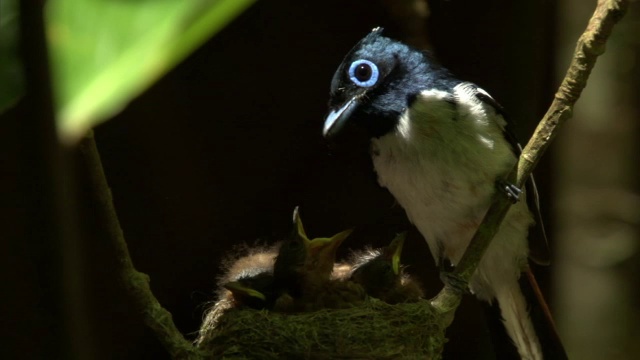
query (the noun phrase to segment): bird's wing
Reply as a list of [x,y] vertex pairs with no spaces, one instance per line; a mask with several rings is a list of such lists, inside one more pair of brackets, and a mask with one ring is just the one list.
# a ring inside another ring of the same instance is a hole
[[[529,237],[529,257],[536,263],[540,265],[548,265],[550,261],[548,242],[544,225],[541,214],[539,196],[533,173],[525,184],[526,194],[526,200],[529,208],[534,213],[536,224]],[[495,109],[496,113],[502,116],[506,122],[506,124],[503,129],[505,137],[510,144],[516,156],[519,157],[523,150],[510,126],[511,122],[502,106],[486,92],[480,88],[476,88],[476,97],[484,103],[489,105]]]

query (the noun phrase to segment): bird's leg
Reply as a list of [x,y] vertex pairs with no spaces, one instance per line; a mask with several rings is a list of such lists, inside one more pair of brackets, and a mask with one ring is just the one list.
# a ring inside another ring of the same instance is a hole
[[468,290],[468,284],[458,275],[453,271],[453,267],[449,261],[443,258],[441,258],[439,262],[440,278],[442,282],[446,285],[450,287],[460,294],[465,294]]
[[505,180],[498,180],[497,182],[497,186],[501,192],[503,192],[514,204],[518,202],[519,201],[519,197],[522,192],[520,188],[513,184]]

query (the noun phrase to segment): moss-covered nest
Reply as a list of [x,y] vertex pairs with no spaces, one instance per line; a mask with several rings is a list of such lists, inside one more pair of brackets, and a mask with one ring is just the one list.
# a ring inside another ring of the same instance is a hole
[[216,321],[214,329],[200,329],[206,332],[198,348],[212,358],[239,359],[439,359],[445,342],[446,321],[442,317],[438,317],[428,301],[424,300],[414,303],[390,305],[376,299],[370,299],[359,305],[346,309],[326,309],[310,313],[288,314],[248,309],[230,309]]

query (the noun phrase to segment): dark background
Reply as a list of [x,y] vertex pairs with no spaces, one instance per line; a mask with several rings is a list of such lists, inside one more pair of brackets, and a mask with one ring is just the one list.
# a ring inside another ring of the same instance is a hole
[[[212,301],[219,260],[238,243],[279,240],[289,230],[292,209],[298,204],[309,236],[327,236],[355,225],[356,231],[345,243],[342,255],[365,244],[386,245],[395,231],[406,226],[406,219],[387,191],[377,186],[367,153],[329,151],[321,137],[330,79],[345,53],[374,26],[385,26],[388,35],[400,38],[403,34],[382,3],[361,0],[312,2],[276,0],[258,2],[109,122],[95,128],[96,140],[135,267],[151,276],[151,287],[161,304],[173,314],[176,325],[183,333],[192,334],[197,330],[207,301]],[[550,103],[556,86],[554,78],[556,10],[554,1],[522,2],[495,0],[491,1],[431,1],[427,34],[438,59],[460,77],[477,83],[495,97],[518,123],[517,132],[526,140]],[[67,358],[71,352],[64,344],[64,322],[78,321],[64,316],[58,296],[66,296],[59,275],[64,252],[36,228],[40,225],[33,217],[47,201],[39,198],[49,179],[27,176],[30,165],[21,156],[35,139],[19,125],[28,110],[22,102],[2,116],[0,140],[8,149],[1,155],[4,201],[2,217],[5,239],[2,252],[8,289],[1,297],[8,301],[0,354],[4,358]],[[81,265],[86,308],[71,314],[90,325],[83,339],[90,341],[92,359],[160,359],[168,357],[150,330],[145,328],[113,273],[114,261],[93,216],[96,204],[82,199],[86,186],[81,175],[77,180],[81,210],[78,220],[82,228]],[[492,356],[481,307],[470,295],[457,312],[457,318],[448,334],[445,358],[483,358]],[[436,269],[424,241],[413,233],[404,249],[404,262],[410,265],[409,272],[420,275],[431,296],[441,288]],[[545,214],[549,213],[553,177],[547,160],[536,168]],[[547,269],[537,269],[546,292],[551,296]],[[547,227],[553,231],[553,219],[547,218]]]

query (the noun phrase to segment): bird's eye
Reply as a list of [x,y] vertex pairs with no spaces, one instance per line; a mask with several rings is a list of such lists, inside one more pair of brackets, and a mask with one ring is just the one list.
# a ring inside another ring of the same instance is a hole
[[360,59],[353,62],[349,69],[349,76],[352,82],[361,87],[370,87],[376,84],[378,80],[379,75],[379,71],[376,65],[372,62],[364,59]]

